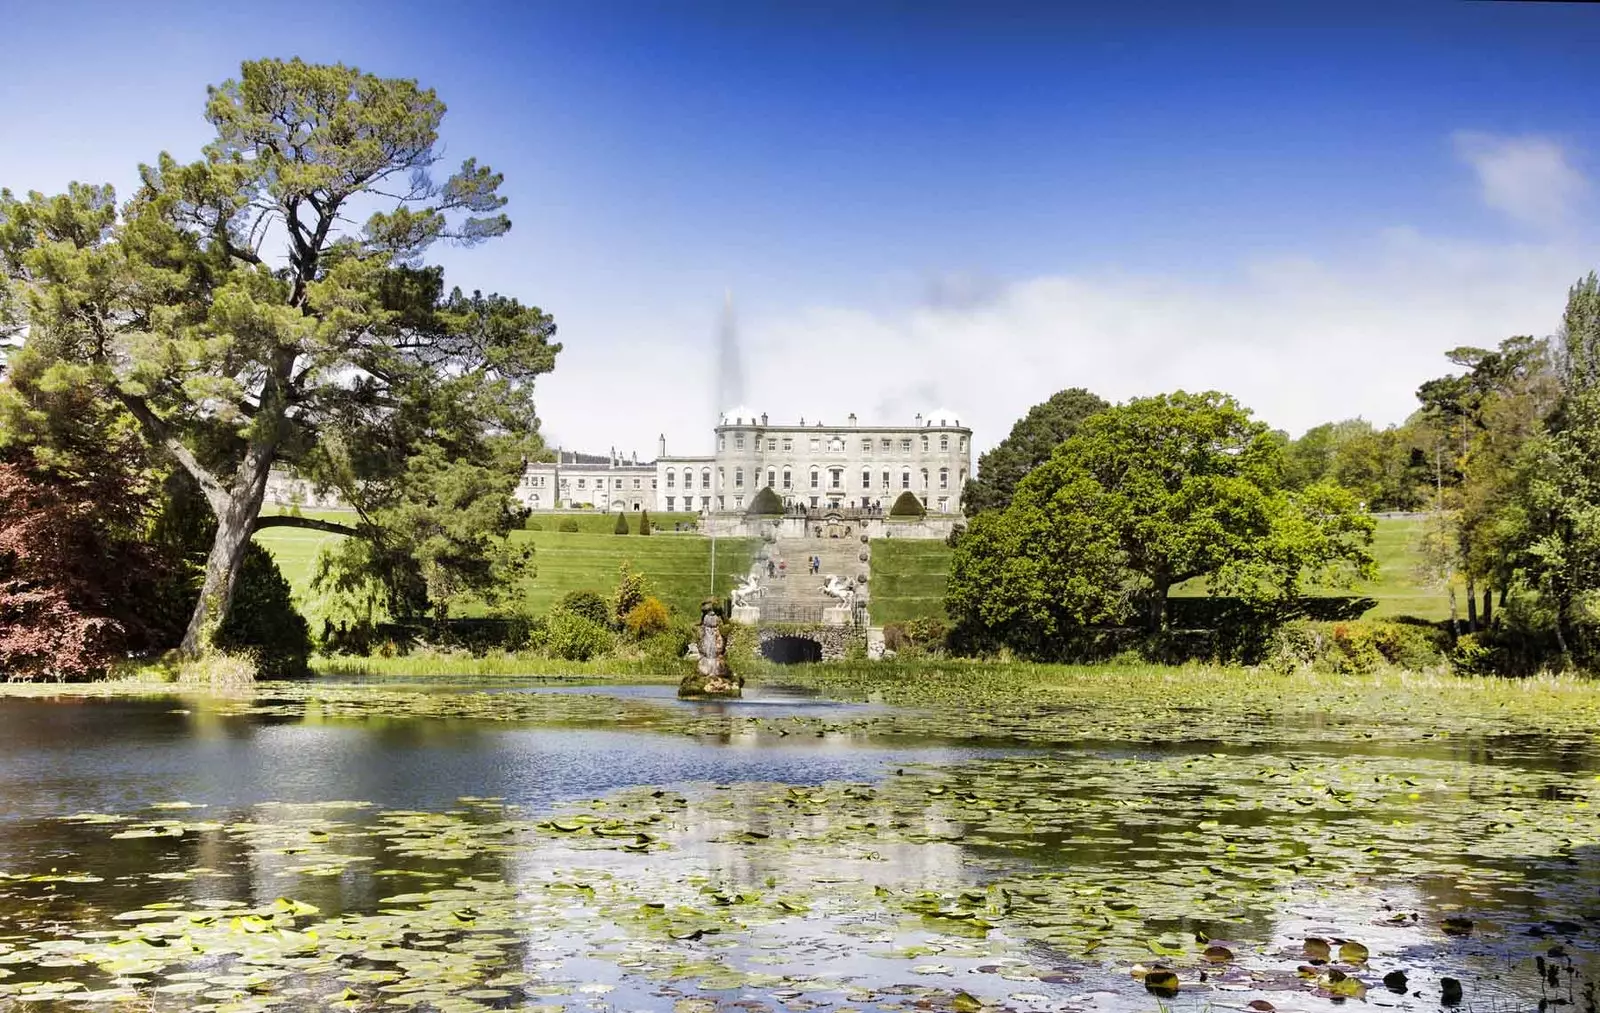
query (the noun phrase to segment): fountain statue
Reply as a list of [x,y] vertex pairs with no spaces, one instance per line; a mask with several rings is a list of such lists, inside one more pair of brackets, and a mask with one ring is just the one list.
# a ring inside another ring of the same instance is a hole
[[821,590],[824,595],[837,600],[841,607],[850,607],[854,605],[856,594],[853,584],[843,581],[836,575],[829,574]]
[[753,603],[764,595],[764,590],[755,574],[745,576],[745,581],[731,591],[732,603],[735,609],[753,607]]
[[737,698],[742,696],[743,679],[732,672],[726,658],[726,642],[721,627],[722,623],[715,600],[707,599],[703,602],[698,647],[698,657],[695,671],[683,679],[678,690],[679,697],[706,697]]

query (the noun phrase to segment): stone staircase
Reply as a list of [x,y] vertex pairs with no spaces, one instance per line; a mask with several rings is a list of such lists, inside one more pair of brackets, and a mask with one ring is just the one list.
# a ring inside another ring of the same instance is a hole
[[[867,588],[859,583],[860,578],[869,573],[869,564],[858,557],[868,549],[858,536],[835,538],[782,538],[763,547],[765,558],[758,558],[759,578],[764,590],[760,605],[763,622],[817,623],[822,621],[822,610],[839,603],[821,591],[830,574],[844,581],[858,581],[858,601],[865,601]],[[775,565],[781,560],[787,562],[786,576],[767,577],[766,561],[769,557]],[[821,564],[817,575],[811,575],[807,562],[812,555],[820,557]]]

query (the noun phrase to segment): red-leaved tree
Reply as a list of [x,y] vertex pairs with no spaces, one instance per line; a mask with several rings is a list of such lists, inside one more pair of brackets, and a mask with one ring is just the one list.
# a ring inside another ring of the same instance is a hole
[[147,505],[125,476],[114,471],[75,475],[46,474],[22,461],[0,462],[0,679],[19,680],[89,678],[101,673],[118,658],[145,653],[175,639],[172,629],[161,629],[160,610],[150,608],[154,600],[175,590],[169,568],[157,553],[127,535]]

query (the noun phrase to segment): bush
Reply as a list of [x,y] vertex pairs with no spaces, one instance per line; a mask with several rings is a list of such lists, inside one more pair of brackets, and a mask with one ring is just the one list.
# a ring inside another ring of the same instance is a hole
[[1370,672],[1385,664],[1416,670],[1432,667],[1444,660],[1446,643],[1443,632],[1431,624],[1398,621],[1362,620],[1329,623],[1295,619],[1281,626],[1272,633],[1264,662],[1270,668],[1286,672],[1308,667],[1318,671],[1339,674],[1358,674]]
[[624,614],[623,623],[629,634],[636,640],[642,640],[668,631],[671,624],[669,611],[664,603],[654,596],[647,596]]
[[952,525],[945,539],[945,543],[947,547],[954,549],[958,547],[962,538],[966,534],[967,526],[962,523],[956,523]]
[[228,653],[248,653],[254,657],[258,675],[263,679],[301,678],[309,673],[308,661],[312,648],[308,624],[294,607],[291,589],[268,550],[253,541],[247,548],[227,618],[215,635],[215,646]]
[[918,497],[911,490],[905,490],[894,502],[889,512],[890,517],[913,517],[920,518],[926,516],[926,508]]
[[631,612],[646,599],[652,596],[653,591],[644,575],[634,570],[630,562],[624,561],[619,568],[619,580],[614,595],[613,613],[619,626]]
[[558,531],[566,533],[576,533],[580,531],[580,525],[576,518],[568,517],[562,520],[558,526]]
[[651,525],[647,511],[641,511],[638,534],[643,535],[649,535],[651,532]]
[[626,513],[619,511],[613,531],[614,534],[621,535],[626,535],[630,533],[630,529],[628,523]]
[[546,625],[546,649],[552,657],[575,661],[586,661],[610,651],[612,644],[612,636],[606,627],[574,612],[557,610],[549,616]]
[[254,686],[259,671],[258,656],[253,652],[234,652],[212,651],[195,658],[178,661],[176,668],[176,680],[180,685],[199,688],[216,693],[245,692]]
[[603,626],[608,625],[610,621],[610,608],[607,602],[598,592],[591,590],[578,590],[567,593],[559,600],[551,614],[564,613],[578,616]]
[[762,487],[752,499],[750,504],[746,511],[747,516],[781,516],[784,512],[783,503],[774,490],[769,487]]
[[949,624],[935,618],[925,618],[886,624],[884,628],[884,646],[902,656],[915,657],[944,654],[950,634]]

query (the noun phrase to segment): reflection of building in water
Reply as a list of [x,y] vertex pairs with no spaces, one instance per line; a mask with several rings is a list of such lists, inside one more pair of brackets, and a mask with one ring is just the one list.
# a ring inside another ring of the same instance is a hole
[[963,426],[958,413],[945,409],[917,415],[910,424],[895,426],[861,425],[853,414],[841,425],[776,422],[745,407],[726,411],[715,430],[712,456],[669,456],[665,436],[659,437],[656,460],[641,462],[636,454],[591,455],[560,451],[556,461],[528,464],[517,497],[534,510],[588,508],[610,511],[716,512],[745,510],[760,489],[769,488],[787,508],[887,510],[902,493],[912,491],[932,513],[959,513],[960,493],[971,472],[971,430]]

